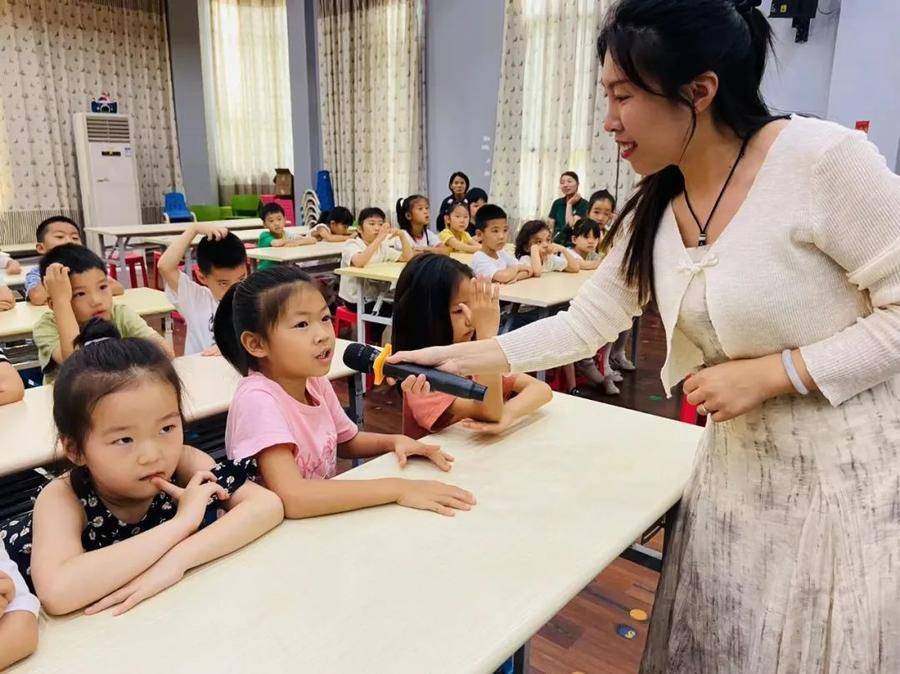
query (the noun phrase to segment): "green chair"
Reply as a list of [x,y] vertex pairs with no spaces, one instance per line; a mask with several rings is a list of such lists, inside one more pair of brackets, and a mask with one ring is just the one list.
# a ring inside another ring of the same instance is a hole
[[228,219],[231,218],[231,207],[224,207],[216,205],[202,204],[190,205],[190,211],[194,213],[198,221],[205,222]]
[[232,198],[231,202],[232,218],[247,218],[258,217],[261,202],[259,196],[254,194],[235,194]]

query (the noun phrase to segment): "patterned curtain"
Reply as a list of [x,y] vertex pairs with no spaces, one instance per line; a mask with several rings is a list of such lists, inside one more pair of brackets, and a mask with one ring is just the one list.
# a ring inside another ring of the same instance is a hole
[[336,203],[357,210],[369,206],[378,206],[391,214],[397,198],[425,190],[426,168],[424,81],[424,0],[319,0],[317,6],[318,60],[324,164],[331,171]]
[[581,179],[581,194],[586,198],[595,190],[606,188],[624,198],[630,191],[634,178],[629,166],[621,162],[617,186],[617,148],[602,128],[607,105],[600,83],[600,71],[596,45],[603,13],[612,0],[506,0],[504,45],[491,182],[491,198],[505,207],[514,223],[534,217],[547,217],[553,200],[559,197],[559,176],[563,171],[574,170]]
[[0,0],[0,80],[4,84],[0,97],[0,243],[32,242],[36,225],[47,215],[61,212],[80,221],[81,211],[71,114],[90,110],[90,101],[105,92],[120,105],[118,111],[132,116],[144,222],[160,222],[163,193],[182,187],[173,104],[166,21],[162,0]]
[[276,167],[294,170],[286,5],[285,0],[209,0],[211,68],[211,100],[214,123],[215,157],[220,203],[229,203],[234,193],[271,193],[274,188],[272,182]]

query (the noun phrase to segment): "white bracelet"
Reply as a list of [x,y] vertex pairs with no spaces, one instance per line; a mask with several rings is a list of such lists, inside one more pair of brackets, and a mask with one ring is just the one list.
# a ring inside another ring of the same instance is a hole
[[803,382],[797,371],[792,357],[792,353],[790,349],[785,349],[782,353],[782,362],[786,373],[793,386],[797,393],[804,396],[809,394],[809,390]]

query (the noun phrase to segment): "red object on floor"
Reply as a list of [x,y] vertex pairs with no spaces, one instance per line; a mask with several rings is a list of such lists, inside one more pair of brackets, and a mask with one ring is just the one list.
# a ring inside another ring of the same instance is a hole
[[[135,288],[139,287],[137,276],[137,267],[140,267],[143,284],[146,288],[150,286],[146,269],[145,259],[142,253],[134,252],[126,254],[125,262],[129,270],[130,275],[131,287]],[[118,281],[118,269],[117,265],[118,257],[117,253],[112,256],[108,259],[109,271],[109,276]]]

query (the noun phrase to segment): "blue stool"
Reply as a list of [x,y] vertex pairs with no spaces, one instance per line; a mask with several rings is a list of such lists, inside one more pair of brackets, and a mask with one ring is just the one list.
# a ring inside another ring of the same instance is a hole
[[335,206],[333,189],[329,170],[321,170],[317,172],[316,183],[316,193],[318,197],[320,210],[322,212],[331,211]]

